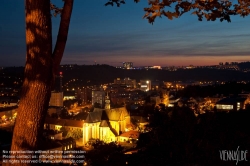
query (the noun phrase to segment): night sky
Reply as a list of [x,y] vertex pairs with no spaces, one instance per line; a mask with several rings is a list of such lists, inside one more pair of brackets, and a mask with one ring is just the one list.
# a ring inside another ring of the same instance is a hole
[[[119,8],[110,6],[103,6],[108,0],[75,0],[66,49],[61,64],[69,64],[90,65],[95,63],[102,64],[108,64],[114,66],[121,66],[123,61],[133,62],[135,66],[159,65],[163,66],[202,65],[213,65],[222,62],[233,62],[250,61],[250,17],[243,18],[238,16],[232,16],[232,22],[230,23],[217,21],[211,22],[204,21],[200,22],[195,15],[186,14],[180,18],[171,21],[165,17],[156,19],[156,21],[153,25],[149,24],[147,20],[143,18],[144,13],[143,8],[147,6],[147,1],[143,0],[137,4],[131,0],[127,0],[125,5],[123,5]],[[1,0],[0,11],[0,66],[24,66],[25,62],[25,23],[24,0]],[[53,43],[55,43],[60,17],[60,15],[52,19],[53,27]],[[57,6],[62,6],[61,0],[52,0]]]

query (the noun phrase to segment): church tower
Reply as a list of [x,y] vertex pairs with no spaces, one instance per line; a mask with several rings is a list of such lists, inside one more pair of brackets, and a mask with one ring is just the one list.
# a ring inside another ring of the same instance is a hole
[[105,98],[105,109],[110,109],[110,102],[109,97],[107,92],[107,96]]

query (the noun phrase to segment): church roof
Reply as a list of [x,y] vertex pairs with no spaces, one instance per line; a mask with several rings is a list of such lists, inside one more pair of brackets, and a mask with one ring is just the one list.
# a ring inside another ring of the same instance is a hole
[[118,135],[117,131],[113,128],[111,127],[110,129],[112,133],[116,136],[118,136]]
[[109,127],[111,125],[109,125],[107,120],[102,120],[100,124],[100,127]]
[[101,122],[101,120],[105,120],[118,121],[122,120],[127,116],[129,115],[125,107],[119,107],[121,108],[104,109],[98,108],[94,108],[93,112],[89,112],[89,113],[85,121],[86,123],[90,123]]
[[246,98],[224,98],[220,100],[215,104],[233,104],[239,102],[245,102]]
[[85,121],[86,123],[90,123],[101,122],[101,120],[108,120],[108,118],[105,111],[102,109],[96,109],[92,112],[89,112],[89,113]]
[[73,120],[69,119],[65,119],[65,124],[63,125],[67,126],[78,127],[82,128],[80,127],[83,127],[84,121]]
[[87,117],[85,121],[87,123],[89,123],[100,122],[102,114],[102,111],[97,111],[95,112],[90,112]]
[[109,120],[113,121],[117,121],[122,120],[127,116],[128,116],[128,113],[125,107],[122,107],[118,108],[114,108],[109,110],[105,110],[107,115],[109,119]]
[[84,123],[84,121],[74,120],[68,119],[64,119],[48,118],[48,116],[45,120],[45,123],[50,124],[58,125],[63,126],[67,126],[78,127],[82,127]]

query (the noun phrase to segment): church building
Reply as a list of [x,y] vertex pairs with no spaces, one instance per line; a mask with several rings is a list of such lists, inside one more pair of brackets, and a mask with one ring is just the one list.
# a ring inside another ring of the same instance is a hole
[[98,108],[94,108],[93,112],[89,112],[88,116],[84,122],[83,129],[83,143],[87,143],[89,139],[98,139],[102,140],[106,142],[118,141],[118,136],[126,131],[126,129],[130,124],[130,117],[125,107],[114,108],[110,108],[110,101],[108,97],[106,97],[105,102],[105,107],[104,109]]
[[[102,140],[106,142],[119,141],[119,135],[127,131],[130,125],[130,116],[126,108],[125,107],[111,108],[110,105],[110,101],[108,97],[109,96],[106,96],[105,101],[105,107],[103,108],[96,108],[91,112],[89,112],[85,120],[81,121],[61,119],[52,120],[52,118],[48,118],[46,119],[44,127],[47,129],[58,130],[62,127],[64,127],[69,130],[75,130],[82,131],[83,137],[82,135],[83,143],[84,144],[85,144],[91,139],[97,139]],[[74,121],[76,122],[71,122]]]

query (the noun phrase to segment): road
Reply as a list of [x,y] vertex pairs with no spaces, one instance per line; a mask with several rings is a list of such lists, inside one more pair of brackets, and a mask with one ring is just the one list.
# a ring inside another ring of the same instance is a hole
[[0,129],[9,130],[7,131],[12,131],[14,126],[14,121],[8,121],[4,123],[0,123]]

